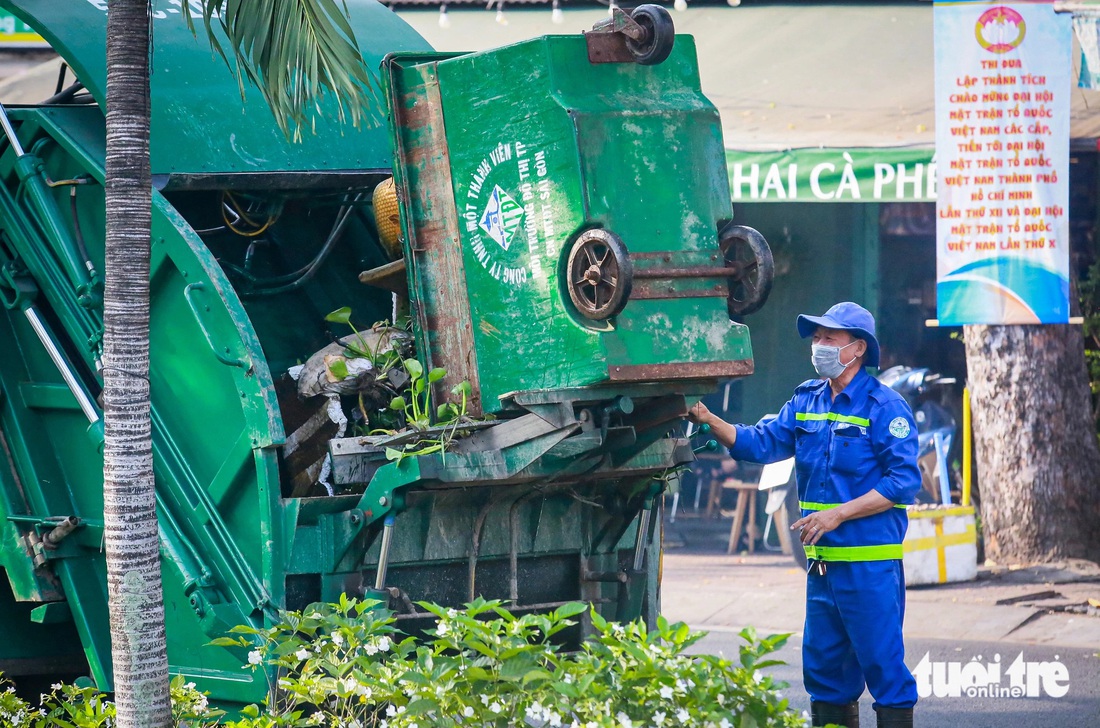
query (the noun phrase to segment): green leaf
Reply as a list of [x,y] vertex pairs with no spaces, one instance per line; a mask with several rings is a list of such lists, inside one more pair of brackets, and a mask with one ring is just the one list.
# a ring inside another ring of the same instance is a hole
[[442,379],[447,375],[447,370],[444,368],[437,367],[430,370],[427,378],[429,383],[433,383]]
[[403,365],[411,378],[415,380],[423,376],[423,368],[418,360],[412,358],[403,360]]
[[343,359],[335,359],[327,363],[327,367],[334,377],[340,380],[347,378],[349,374],[346,363]]
[[553,678],[552,674],[543,668],[536,668],[527,672],[522,679],[522,685],[527,686],[534,681],[541,680],[549,680]]
[[433,700],[425,698],[418,698],[413,700],[407,705],[406,712],[410,715],[422,715],[433,710],[437,710],[439,706],[437,702]]
[[464,676],[472,681],[476,681],[495,682],[495,675],[481,667],[475,666],[465,668],[464,672]]
[[232,647],[243,646],[247,644],[244,640],[227,637],[219,637],[221,638],[216,638],[207,643],[208,645],[215,646]]
[[400,461],[404,456],[404,452],[388,446],[385,450],[385,455],[388,461]]
[[582,613],[589,608],[588,604],[581,602],[570,602],[559,607],[555,610],[554,614],[557,619],[566,619]]
[[350,307],[345,306],[334,311],[325,316],[325,320],[329,322],[344,324],[350,324],[351,311]]
[[[363,58],[346,15],[347,9],[337,0],[268,0],[242,12],[240,0],[198,0],[210,44],[236,76],[243,99],[246,81],[260,89],[284,135],[297,141],[301,139],[303,128],[314,128],[318,119],[327,113],[343,124],[349,119],[357,127],[365,120],[372,127],[380,122],[377,83]],[[181,5],[189,27],[193,29],[191,4],[185,2]],[[224,34],[228,48],[214,31],[215,24]],[[332,99],[326,110],[320,102],[326,96]]]
[[397,396],[392,399],[389,405],[389,409],[396,411],[404,411],[407,405],[405,398],[401,396]]
[[451,391],[453,395],[460,396],[464,395],[468,398],[472,396],[472,387],[469,381],[464,380],[453,387]]

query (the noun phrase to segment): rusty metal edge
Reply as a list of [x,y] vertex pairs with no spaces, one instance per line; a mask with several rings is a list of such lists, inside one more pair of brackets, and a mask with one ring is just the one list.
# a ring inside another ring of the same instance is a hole
[[728,286],[725,281],[703,288],[680,289],[669,285],[668,281],[650,280],[634,280],[629,300],[645,300],[718,297],[728,297]]
[[754,363],[752,359],[715,362],[696,362],[613,366],[608,369],[611,381],[637,381],[697,379],[724,379],[751,375],[754,371]]
[[725,267],[703,266],[698,266],[678,268],[663,268],[655,267],[634,269],[634,278],[659,279],[723,278],[734,277],[741,275],[741,266],[734,265]]
[[634,63],[634,58],[627,47],[624,34],[618,33],[584,32],[589,62],[593,64],[610,63]]
[[[453,185],[449,167],[443,111],[437,81],[425,81],[424,110],[427,120],[410,120],[405,104],[406,96],[399,77],[401,56],[391,54],[384,62],[387,74],[395,143],[395,180],[398,184],[399,200],[403,214],[402,225],[407,235],[405,254],[408,261],[410,293],[415,292],[414,308],[423,333],[419,339],[428,368],[443,365],[448,374],[434,385],[434,401],[443,402],[453,386],[465,380],[471,384],[472,394],[468,402],[468,413],[474,417],[482,414],[479,377],[473,338],[472,316],[466,296],[456,296],[454,301],[440,299],[449,298],[444,291],[424,291],[422,278],[416,274],[418,263],[433,252],[452,263],[459,275],[458,280],[465,281],[464,265],[453,195]],[[426,187],[418,189],[415,200],[421,208],[429,198],[441,211],[442,234],[430,232],[423,223],[416,225],[413,219],[414,198],[404,168],[422,154],[431,173],[420,175],[434,181],[431,195]],[[430,126],[434,149],[443,149],[440,155],[425,154],[423,149],[410,149],[402,130]],[[441,362],[435,350],[441,311],[446,311],[453,320],[448,326],[458,339],[453,346],[442,347],[447,353]],[[458,54],[439,54],[438,56],[417,55],[408,61],[437,62]]]

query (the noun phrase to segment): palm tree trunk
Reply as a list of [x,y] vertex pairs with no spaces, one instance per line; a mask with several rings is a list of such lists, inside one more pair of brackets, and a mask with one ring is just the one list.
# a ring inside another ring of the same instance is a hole
[[149,0],[109,0],[107,36],[106,192],[106,241],[104,311],[104,520],[115,695],[119,728],[159,728],[170,725],[168,671],[152,457],[149,373],[149,281],[151,209],[151,180],[149,160],[149,59],[151,26]]

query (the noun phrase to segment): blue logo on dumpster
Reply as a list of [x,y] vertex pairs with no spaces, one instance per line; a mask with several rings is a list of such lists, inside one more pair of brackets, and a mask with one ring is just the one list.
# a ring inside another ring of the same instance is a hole
[[497,185],[493,189],[479,223],[480,228],[484,231],[501,246],[503,250],[508,251],[513,237],[522,224],[523,207],[516,202]]

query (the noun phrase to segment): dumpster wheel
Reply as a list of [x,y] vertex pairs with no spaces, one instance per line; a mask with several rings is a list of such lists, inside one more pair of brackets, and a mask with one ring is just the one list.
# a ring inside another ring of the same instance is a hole
[[636,7],[630,14],[631,19],[641,27],[645,35],[639,40],[626,36],[626,45],[637,64],[644,65],[656,65],[662,63],[670,54],[674,44],[675,32],[673,21],[667,10],[659,5],[647,4]]
[[764,237],[756,230],[750,227],[738,225],[727,225],[720,233],[719,245],[724,254],[726,267],[738,269],[738,273],[729,278],[728,312],[731,318],[757,312],[766,302],[772,286],[774,274],[774,263],[770,248]]
[[574,244],[567,261],[567,285],[570,298],[580,314],[589,320],[605,320],[619,313],[625,305],[632,287],[633,269],[626,247],[618,236],[606,230],[595,228],[584,231]]

